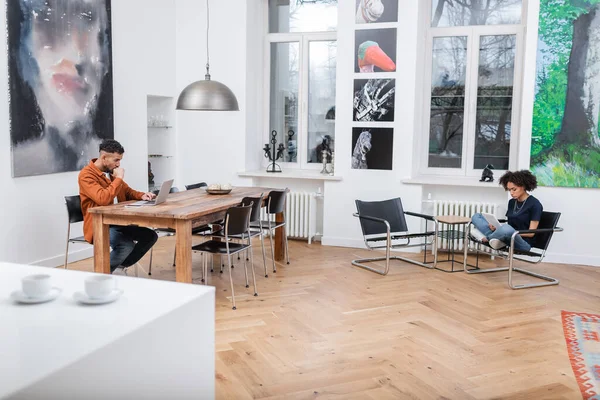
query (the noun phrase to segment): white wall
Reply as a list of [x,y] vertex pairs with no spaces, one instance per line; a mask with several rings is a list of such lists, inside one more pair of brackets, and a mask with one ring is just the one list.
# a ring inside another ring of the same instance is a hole
[[[362,247],[362,238],[358,221],[351,216],[355,210],[354,199],[373,200],[401,196],[405,209],[416,211],[421,210],[421,202],[430,192],[436,199],[469,199],[506,204],[508,195],[498,186],[487,188],[429,185],[408,185],[400,183],[402,179],[411,176],[413,159],[413,134],[424,134],[419,121],[422,87],[419,82],[422,77],[422,55],[419,51],[422,37],[419,32],[418,21],[424,17],[419,11],[419,0],[404,1],[398,23],[398,54],[396,78],[396,116],[394,124],[394,171],[363,171],[350,169],[352,118],[352,100],[354,53],[354,2],[339,2],[338,47],[338,72],[336,136],[336,174],[343,177],[342,182],[325,182],[325,211],[323,243],[329,245],[351,246]],[[594,211],[600,201],[600,191],[596,189],[550,188],[539,188],[534,193],[542,202],[546,210],[562,212],[560,224],[566,231],[555,236],[549,249],[546,261],[579,264],[600,265],[600,253],[597,249],[595,229],[600,223],[600,214]],[[535,65],[539,0],[531,0],[529,5],[523,97],[521,116],[521,131],[518,169],[529,168],[529,150],[535,75]]]
[[[126,170],[126,180],[132,187],[147,188],[147,171],[146,94],[174,93],[174,65],[175,11],[171,2],[162,0],[112,1],[112,21],[115,139],[119,140],[126,150],[123,166]],[[0,239],[0,260],[21,263],[37,263],[50,266],[60,265],[63,261],[66,232],[66,210],[64,204],[64,196],[78,194],[77,172],[73,172],[22,178],[11,178],[7,65],[7,45],[4,37],[0,45],[0,132],[4,132],[0,141],[0,186],[4,195],[0,198],[3,230]],[[71,260],[91,255],[89,249],[82,252],[76,251],[90,246],[74,245]],[[0,26],[6,26],[6,2],[0,2]]]
[[[247,104],[246,85],[253,77],[247,77],[246,2],[238,0],[210,1],[210,29],[209,36],[211,77],[229,87],[237,97],[240,112],[177,111],[177,146],[178,178],[183,185],[203,181],[209,183],[228,183],[239,184],[246,181],[237,177],[237,171],[244,171],[246,154],[246,136],[256,134],[251,117],[247,122],[246,115]],[[176,54],[177,90],[181,90],[194,81],[204,79],[206,59],[206,0],[177,0]],[[255,1],[247,3],[259,3]]]
[[[363,241],[358,220],[351,215],[357,211],[353,200],[380,200],[401,196],[405,210],[420,211],[421,194],[422,190],[420,186],[402,184],[399,180],[411,174],[415,107],[414,102],[417,49],[418,0],[402,2],[399,22],[395,25],[398,34],[397,53],[397,70],[393,75],[396,81],[395,120],[391,125],[394,129],[394,138],[393,171],[351,170],[352,138],[352,113],[354,69],[354,24],[355,2],[338,2],[338,49],[336,107],[336,149],[335,168],[336,174],[344,177],[341,182],[325,182],[324,227],[323,245],[362,246]],[[409,217],[407,221],[412,228],[418,229],[420,221]]]

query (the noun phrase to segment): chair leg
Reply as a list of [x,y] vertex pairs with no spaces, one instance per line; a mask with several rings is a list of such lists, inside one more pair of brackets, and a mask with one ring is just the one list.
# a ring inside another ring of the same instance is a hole
[[263,262],[265,274],[265,278],[268,278],[267,266],[266,265],[266,257],[265,250],[264,237],[263,232],[260,232],[260,236],[262,251]]
[[68,259],[68,254],[70,234],[70,223],[68,223],[67,236],[66,247],[65,256],[64,269],[67,269]]
[[[232,309],[235,310],[236,310],[235,299],[233,282],[232,273],[232,268],[230,267],[231,268],[227,268],[229,272],[231,289],[232,301],[233,306]],[[230,266],[232,265],[231,256],[232,255],[228,252],[227,254],[228,260]]]
[[285,223],[282,227],[283,231],[283,235],[285,243],[285,249],[287,261],[288,266],[290,264],[289,257],[288,241],[287,236],[287,232],[286,225]]
[[247,262],[245,257],[244,260],[244,268],[246,283],[246,288],[249,288],[248,276],[247,269]]
[[152,265],[153,259],[153,246],[150,250],[149,268],[148,275],[151,276]]
[[69,240],[67,238],[66,250],[65,255],[64,267],[65,271],[67,269],[68,259]]
[[273,237],[273,233],[271,229],[269,229],[269,236],[271,247],[272,258],[273,266],[273,272],[276,273],[276,267],[274,255],[274,248]]
[[201,254],[202,258],[202,275],[201,282],[206,283],[205,277],[206,261],[206,253],[202,252]]
[[175,267],[176,265],[176,248],[175,246],[174,253],[173,262],[172,266]]
[[249,250],[250,252],[250,266],[252,274],[254,287],[254,296],[258,296],[257,288],[256,283],[256,278],[254,269],[253,258],[253,249],[251,246]]

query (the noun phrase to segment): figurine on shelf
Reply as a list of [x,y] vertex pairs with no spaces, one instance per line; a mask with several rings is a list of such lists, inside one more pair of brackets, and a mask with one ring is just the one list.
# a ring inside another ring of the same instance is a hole
[[[327,162],[331,162],[332,149],[333,145],[333,140],[330,135],[324,135],[323,139],[321,144],[317,145],[316,150],[317,158],[317,162],[323,162],[322,158],[324,153],[325,154],[326,154]],[[322,152],[325,150],[326,152],[327,153]]]
[[493,173],[492,171],[494,168],[492,164],[487,164],[485,168],[483,169],[481,177],[480,182],[493,182],[494,180]]
[[285,149],[284,145],[281,142],[276,149],[277,137],[277,133],[274,129],[271,133],[271,145],[265,144],[263,149],[265,158],[268,158],[271,163],[270,164],[266,171],[275,173],[278,172],[282,172],[280,166],[275,162],[281,158],[283,159],[283,153]]
[[151,164],[148,160],[148,182],[150,186],[154,185],[154,174],[152,173]]
[[296,139],[293,139],[295,133],[293,130],[289,130],[287,134],[288,138],[287,137],[288,152],[287,150],[288,157],[287,161],[290,162],[296,162],[297,154],[297,150]]

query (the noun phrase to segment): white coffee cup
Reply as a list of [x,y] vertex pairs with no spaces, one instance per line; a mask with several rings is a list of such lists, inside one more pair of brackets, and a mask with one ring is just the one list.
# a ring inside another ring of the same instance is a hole
[[85,291],[88,296],[93,299],[103,298],[109,295],[113,291],[115,287],[115,283],[113,277],[108,275],[96,275],[87,278],[84,283]]
[[24,294],[28,297],[33,298],[40,298],[45,296],[49,294],[52,288],[51,283],[51,276],[47,274],[35,274],[27,276],[22,279],[22,290]]

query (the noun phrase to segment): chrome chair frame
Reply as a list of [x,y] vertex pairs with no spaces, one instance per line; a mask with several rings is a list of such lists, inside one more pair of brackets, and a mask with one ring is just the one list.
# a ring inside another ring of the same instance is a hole
[[[546,255],[547,247],[540,253],[532,254],[528,257],[537,257],[537,260],[533,261],[522,257],[515,256],[514,242],[517,234],[540,233],[550,233],[561,232],[565,229],[558,227],[550,228],[532,229],[517,231],[512,235],[508,252],[504,251],[497,251],[497,255],[509,261],[508,267],[504,267],[480,269],[476,265],[474,269],[469,269],[465,266],[464,271],[469,274],[478,274],[487,273],[508,271],[508,286],[514,290],[539,287],[557,285],[559,284],[559,280],[552,277],[514,266],[514,259],[526,262],[532,264],[540,264]],[[543,280],[546,282],[535,283],[513,284],[513,273],[514,271]],[[466,241],[469,249],[474,251],[479,255],[479,248],[471,248],[469,243],[473,242],[478,245],[487,245],[482,242],[474,240],[466,235]]]
[[[369,244],[369,239],[364,235],[364,241],[367,248],[371,250],[385,249],[386,253],[385,257],[377,257],[358,259],[352,261],[352,265],[386,276],[389,272],[390,260],[399,260],[414,264],[429,269],[433,269],[434,265],[426,262],[426,257],[427,245],[432,245],[435,241],[434,237],[429,243],[426,238],[423,243],[414,244],[410,244],[411,235],[413,238],[422,237],[433,236],[433,231],[429,234],[415,234],[399,235],[398,239],[402,239],[408,241],[404,244],[392,244],[393,238],[389,222],[385,219],[353,213],[354,217],[384,224],[386,227],[385,245],[377,246],[373,246]],[[391,250],[408,247],[417,247],[424,246],[424,261],[420,262],[415,260],[400,256],[390,256]],[[435,222],[433,217],[428,215],[404,211],[405,215],[413,216],[423,218],[427,221]],[[381,261],[386,260],[385,268],[382,270],[364,264],[364,263]],[[425,230],[427,232],[427,224]]]

